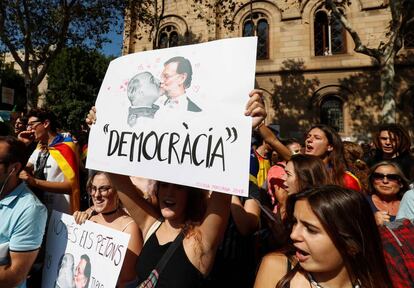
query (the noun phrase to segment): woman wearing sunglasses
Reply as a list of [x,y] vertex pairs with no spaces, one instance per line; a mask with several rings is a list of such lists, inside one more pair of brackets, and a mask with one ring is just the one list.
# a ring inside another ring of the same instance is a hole
[[399,209],[401,199],[403,195],[408,189],[408,182],[400,168],[395,162],[383,161],[376,164],[372,167],[369,179],[369,189],[370,195],[368,199],[371,205],[372,210],[374,213],[377,225],[382,225],[386,222],[394,221]]
[[88,180],[87,185],[87,190],[93,205],[88,210],[83,212],[77,210],[73,215],[77,224],[83,223],[87,220],[130,234],[131,236],[129,243],[128,248],[118,281],[117,287],[125,287],[125,285],[136,280],[135,266],[137,259],[142,247],[142,238],[138,226],[134,221],[124,210],[121,206],[117,193],[109,179],[107,173],[98,171],[95,171]]

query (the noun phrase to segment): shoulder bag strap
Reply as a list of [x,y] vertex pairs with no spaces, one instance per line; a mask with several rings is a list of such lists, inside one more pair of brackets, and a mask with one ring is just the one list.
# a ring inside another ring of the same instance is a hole
[[181,231],[177,236],[173,242],[169,247],[163,256],[157,264],[155,268],[155,269],[158,273],[158,275],[160,275],[173,254],[181,243],[184,237],[184,235]]

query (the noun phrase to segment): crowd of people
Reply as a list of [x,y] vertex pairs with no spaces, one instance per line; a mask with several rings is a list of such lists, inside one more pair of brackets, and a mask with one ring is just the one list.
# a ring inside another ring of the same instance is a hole
[[[337,131],[328,125],[316,124],[304,133],[304,142],[297,139],[280,139],[277,132],[264,124],[266,113],[260,90],[254,90],[249,96],[245,115],[252,118],[252,141],[250,158],[249,196],[242,197],[174,184],[98,171],[89,171],[84,167],[87,142],[79,135],[61,132],[54,112],[44,109],[34,109],[14,120],[14,135],[0,135],[0,287],[40,287],[44,262],[45,234],[48,218],[53,210],[73,215],[76,222],[81,225],[87,220],[130,234],[129,245],[116,287],[207,287],[258,287],[365,288],[414,287],[414,163],[409,133],[399,124],[380,124],[369,146],[342,140]],[[91,270],[87,256],[72,271],[73,277],[58,277],[54,287],[88,287]],[[97,113],[93,107],[85,120],[90,126],[96,121]],[[62,261],[69,261],[69,256],[63,254]]]

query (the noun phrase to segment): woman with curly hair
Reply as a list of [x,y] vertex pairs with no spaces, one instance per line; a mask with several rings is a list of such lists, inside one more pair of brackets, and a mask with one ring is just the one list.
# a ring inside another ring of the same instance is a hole
[[370,167],[377,163],[385,160],[397,163],[402,170],[406,178],[411,181],[414,180],[414,159],[411,157],[410,152],[411,141],[408,132],[401,125],[392,123],[393,124],[384,124],[379,126],[374,137],[374,142],[376,149],[374,157],[368,160],[367,162]]
[[368,191],[368,186],[369,168],[367,164],[362,160],[364,157],[364,152],[362,147],[356,143],[348,141],[343,141],[344,151],[344,158],[349,171],[358,178],[361,184],[362,188],[362,192],[367,193]]

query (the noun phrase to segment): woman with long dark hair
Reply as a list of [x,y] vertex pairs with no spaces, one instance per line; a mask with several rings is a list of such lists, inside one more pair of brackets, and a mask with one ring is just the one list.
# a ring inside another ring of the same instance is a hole
[[261,288],[285,288],[290,287],[295,288],[310,287],[314,288],[327,287],[333,287],[388,288],[393,287],[385,263],[380,236],[368,203],[364,196],[359,193],[334,185],[328,185],[322,187],[308,189],[290,196],[288,201],[287,214],[291,243],[283,253],[272,253],[265,256],[261,264],[254,287]]
[[329,126],[321,124],[317,124],[310,128],[306,134],[305,147],[305,154],[319,157],[327,166],[333,182],[337,185],[357,191],[361,191],[361,185],[356,177],[351,173],[347,169],[346,163],[344,159],[344,150],[342,141],[338,133],[334,129]]
[[[280,247],[286,244],[289,235],[283,222],[286,217],[286,203],[289,195],[295,194],[305,189],[322,185],[332,184],[330,176],[323,161],[318,157],[310,155],[298,154],[292,156],[286,165],[285,170],[283,186],[283,191],[279,191],[278,204],[278,208],[274,222],[269,222],[275,246]],[[280,193],[284,193],[282,198]]]
[[285,170],[286,173],[284,185],[289,195],[296,193],[307,188],[329,184],[332,184],[332,181],[328,172],[326,166],[322,160],[318,157],[311,155],[296,154],[292,156],[290,160],[287,163]]

